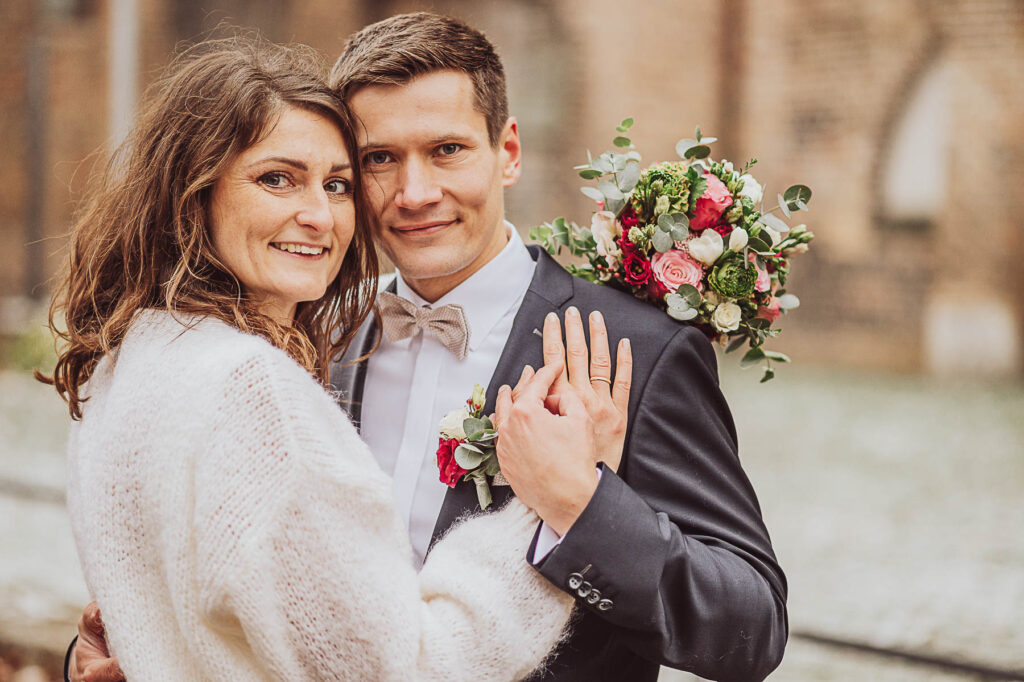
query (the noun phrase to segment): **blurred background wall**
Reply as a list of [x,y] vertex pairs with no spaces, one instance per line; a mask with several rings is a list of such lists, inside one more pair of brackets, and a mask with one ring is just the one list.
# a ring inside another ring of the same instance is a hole
[[[52,390],[33,381],[26,370],[53,362],[41,315],[66,245],[66,233],[96,152],[121,139],[141,93],[181,44],[211,33],[220,23],[257,28],[272,40],[308,43],[333,59],[351,31],[397,12],[426,9],[454,15],[485,31],[500,50],[525,149],[524,175],[507,196],[508,217],[522,230],[559,215],[587,223],[592,209],[571,166],[609,147],[618,120],[637,117],[631,137],[648,162],[675,158],[674,144],[697,126],[720,139],[712,154],[741,162],[755,155],[769,195],[799,181],[814,188],[810,212],[798,214],[818,236],[810,252],[796,260],[791,288],[803,301],[774,345],[798,361],[764,388],[723,358],[721,380],[738,424],[742,455],[790,583],[791,644],[777,680],[1024,680],[1024,267],[1024,3],[1020,0],[633,0],[432,0],[3,0],[0,9],[0,235],[0,480],[0,682],[52,679],[86,597],[63,504],[63,455],[68,413]],[[690,679],[666,670],[663,680]]]
[[522,230],[560,214],[585,222],[591,212],[571,168],[587,151],[609,148],[613,125],[630,114],[638,119],[633,139],[648,161],[673,158],[674,143],[698,125],[719,139],[713,155],[762,159],[756,170],[770,192],[801,181],[816,190],[807,221],[818,236],[811,254],[799,259],[793,283],[805,306],[787,321],[786,347],[802,361],[913,372],[1010,374],[1020,372],[1024,355],[1024,233],[1019,229],[1024,205],[1024,10],[1017,0],[826,0],[722,1],[650,0],[625,5],[617,0],[513,1],[277,0],[4,0],[0,17],[0,45],[6,67],[0,74],[0,138],[6,158],[0,173],[0,280],[5,320],[23,316],[25,298],[44,299],[64,250],[63,236],[90,166],[82,159],[123,133],[138,95],[167,62],[177,43],[209,34],[220,22],[257,27],[273,40],[307,42],[333,58],[351,31],[393,13],[425,8],[461,17],[486,32],[497,45],[507,66],[512,110],[519,119],[526,150],[524,176],[509,194],[509,216]]

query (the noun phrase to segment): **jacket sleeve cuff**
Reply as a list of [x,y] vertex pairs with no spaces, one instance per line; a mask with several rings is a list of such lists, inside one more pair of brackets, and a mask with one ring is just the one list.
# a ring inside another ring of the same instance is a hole
[[[668,544],[668,533],[662,518],[620,478],[611,470],[604,468],[597,490],[578,519],[547,556],[534,563],[535,568],[554,585],[575,597],[582,607],[595,611],[611,623],[635,626],[637,617],[644,621],[651,619],[650,598],[656,599],[662,565]],[[540,530],[539,528],[527,556],[533,556]]]

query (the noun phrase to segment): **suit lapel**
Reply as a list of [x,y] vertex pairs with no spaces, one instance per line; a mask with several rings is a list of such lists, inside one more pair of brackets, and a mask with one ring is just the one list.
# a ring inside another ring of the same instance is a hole
[[[543,364],[542,338],[539,334],[546,316],[550,312],[561,312],[571,299],[573,291],[572,276],[539,247],[531,245],[527,247],[537,264],[530,286],[517,313],[507,342],[487,387],[485,411],[488,415],[494,411],[498,389],[504,384],[515,385],[524,366],[530,364],[536,369]],[[460,481],[455,487],[448,490],[434,528],[431,545],[460,517],[479,508],[474,483]],[[493,509],[500,508],[513,494],[509,486],[492,486]]]

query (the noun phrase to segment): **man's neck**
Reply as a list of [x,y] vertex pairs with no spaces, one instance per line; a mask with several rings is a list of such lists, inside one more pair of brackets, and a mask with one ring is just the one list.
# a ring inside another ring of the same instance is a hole
[[403,276],[403,280],[416,294],[429,303],[434,303],[449,293],[489,263],[503,251],[509,240],[510,236],[509,232],[503,229],[496,232],[497,238],[491,242],[485,250],[467,266],[451,274],[434,278],[410,279]]

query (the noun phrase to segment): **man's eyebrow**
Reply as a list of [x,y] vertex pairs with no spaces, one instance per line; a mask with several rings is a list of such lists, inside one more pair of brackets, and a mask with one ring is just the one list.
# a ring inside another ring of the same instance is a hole
[[[474,138],[470,135],[462,133],[451,132],[439,135],[425,141],[426,146],[434,146],[450,142],[456,142],[471,143],[475,142]],[[372,149],[385,149],[394,146],[385,141],[368,140],[365,144],[361,144],[359,148],[361,152]]]
[[[308,172],[309,168],[305,162],[280,156],[264,157],[252,164],[256,165],[273,162],[280,163],[291,166],[299,170]],[[347,163],[333,164],[329,172],[334,173],[351,168],[351,164]]]

